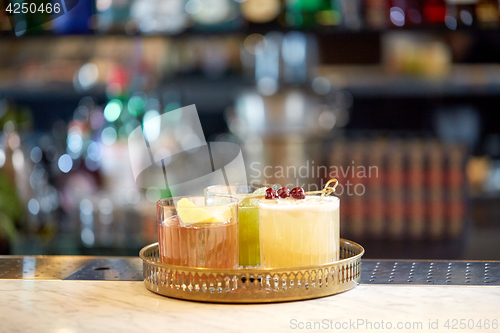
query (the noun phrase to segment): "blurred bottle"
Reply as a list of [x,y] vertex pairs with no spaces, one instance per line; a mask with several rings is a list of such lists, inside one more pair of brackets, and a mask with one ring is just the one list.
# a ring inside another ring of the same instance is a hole
[[446,15],[445,22],[447,27],[454,30],[459,26],[473,26],[476,20],[475,13],[475,4],[478,0],[448,0],[446,10]]
[[194,23],[192,27],[193,30],[212,30],[216,31],[233,30],[239,28],[241,24],[241,20],[239,18],[239,9],[235,1],[229,0],[190,0],[186,2],[185,9]]
[[279,15],[282,11],[282,3],[278,0],[246,0],[240,4],[241,13],[246,20],[252,23],[267,23],[277,19]]
[[430,142],[427,146],[428,159],[427,174],[428,202],[429,236],[433,239],[441,238],[445,233],[445,226],[446,228],[444,211],[445,193],[445,185],[444,178],[445,174],[443,149],[438,142]]
[[392,27],[404,27],[406,23],[406,18],[407,14],[406,9],[406,0],[390,0],[389,5],[390,9],[389,10],[390,20],[392,24]]
[[[323,139],[329,135],[336,122],[334,111],[325,102],[324,96],[330,92],[330,84],[326,79],[312,80],[313,89],[309,88],[312,72],[317,65],[317,44],[314,36],[291,30],[285,35],[278,32],[271,32],[264,36],[254,34],[246,38],[244,51],[255,58],[255,71],[256,89],[248,89],[237,96],[234,110],[228,110],[227,119],[230,130],[241,142],[240,146],[244,154],[252,163],[280,167],[309,168],[313,165],[322,165],[324,157],[322,151]],[[268,183],[298,184],[299,179],[290,175],[270,175],[260,174],[253,179]],[[301,176],[300,182],[317,185],[320,175],[314,173]]]
[[96,6],[98,17],[97,23],[97,27],[98,31],[105,33],[106,32],[121,32],[125,31],[126,26],[129,21],[130,15],[130,10],[131,0],[96,0]]
[[185,9],[186,4],[184,0],[134,0],[130,9],[130,15],[133,20],[126,25],[126,30],[131,32],[135,29],[137,29],[143,33],[156,33],[177,34],[185,30],[188,24],[188,16]]
[[384,171],[384,160],[387,149],[386,146],[387,142],[381,139],[378,139],[374,141],[367,147],[366,152],[368,155],[367,159],[368,165],[372,167],[376,172],[372,176],[369,171],[368,185],[370,190],[367,192],[368,200],[365,210],[370,212],[369,215],[373,221],[367,225],[367,231],[373,238],[382,238],[385,230],[386,218],[384,193],[385,193],[384,185],[387,181],[386,178],[390,177],[389,173]]
[[418,75],[430,78],[442,78],[447,76],[450,72],[452,59],[450,47],[443,40],[429,34],[423,33],[414,33],[397,31],[395,32],[386,33],[382,40],[383,50],[383,61],[387,69],[394,74]]
[[425,179],[425,153],[422,142],[418,140],[408,142],[406,151],[407,165],[407,176],[406,183],[408,187],[408,216],[409,220],[408,231],[409,236],[415,239],[422,239],[425,232]]
[[[355,173],[347,172],[342,177],[338,193],[343,203],[342,217],[344,222],[342,231],[344,235],[355,238],[414,240],[455,239],[466,233],[467,197],[464,166],[467,156],[465,147],[457,144],[446,145],[431,139],[387,139],[378,135],[359,139],[339,139],[332,145],[329,165],[340,170],[346,170],[347,166],[364,169],[366,173]],[[351,195],[345,192],[347,181],[367,190],[361,195],[357,194]],[[486,165],[473,165],[470,170],[476,177],[476,181],[483,179],[477,174],[483,174],[488,169]]]
[[365,6],[365,19],[367,27],[371,29],[377,29],[375,30],[383,29],[387,28],[389,19],[388,16],[389,11],[387,9],[387,2],[384,0],[365,0],[364,4]]
[[463,228],[465,209],[463,203],[466,199],[464,190],[465,180],[463,169],[464,162],[466,159],[465,149],[460,149],[463,147],[457,146],[453,146],[446,151],[447,159],[445,174],[447,186],[447,192],[448,204],[445,206],[447,210],[447,214],[449,217],[449,232],[450,236],[455,237],[459,236],[460,233]]
[[353,30],[358,30],[363,27],[362,12],[362,5],[361,0],[340,0],[341,9],[342,13],[342,26],[348,29]]
[[446,4],[444,0],[424,0],[423,11],[424,22],[428,25],[433,26],[440,25],[445,23],[446,9]]
[[342,23],[342,12],[341,3],[337,0],[333,0],[328,3],[325,3],[321,10],[317,11],[315,14],[315,19],[317,24],[321,26],[336,26]]
[[6,31],[11,30],[10,21],[9,23],[9,18],[4,10],[3,10],[1,11],[0,12],[0,31]]
[[493,28],[498,26],[499,16],[499,5],[498,0],[478,0],[475,6],[475,11],[479,26],[483,28]]
[[415,0],[389,0],[390,6],[389,12],[390,20],[394,27],[417,27],[422,25],[423,17],[423,6],[421,1]]
[[388,207],[388,225],[387,231],[389,236],[394,239],[401,239],[405,230],[404,211],[404,181],[403,183],[405,173],[404,164],[404,144],[398,140],[396,140],[390,145],[387,163],[388,179],[387,187]]
[[409,25],[417,27],[422,25],[423,19],[423,6],[422,1],[418,0],[407,0],[407,22]]
[[286,0],[286,22],[288,26],[307,28],[313,27],[317,25],[338,25],[341,20],[340,18],[341,2],[335,0],[331,1],[327,0]]

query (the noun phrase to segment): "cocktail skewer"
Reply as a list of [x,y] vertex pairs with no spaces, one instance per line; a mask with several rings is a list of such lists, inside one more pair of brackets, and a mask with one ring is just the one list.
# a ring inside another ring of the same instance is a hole
[[[308,195],[317,194],[321,194],[321,197],[327,196],[335,192],[335,190],[338,185],[338,180],[336,179],[330,179],[325,185],[323,189],[318,191],[310,191],[305,193]],[[261,199],[265,198],[265,195],[257,195],[253,196],[246,196],[245,199]],[[334,183],[334,185],[332,186],[328,186],[332,183]]]

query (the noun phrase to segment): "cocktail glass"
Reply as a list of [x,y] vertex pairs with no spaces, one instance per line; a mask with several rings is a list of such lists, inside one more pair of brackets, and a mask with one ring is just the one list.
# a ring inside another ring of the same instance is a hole
[[[189,196],[187,197],[177,197],[159,200],[157,204],[157,216],[159,240],[159,253],[161,262],[173,265],[212,268],[238,268],[238,200],[231,197],[219,198],[216,203],[211,203],[203,196]],[[183,206],[177,204],[182,199],[187,199],[192,204],[186,205],[187,200],[182,201]]]
[[260,248],[261,256],[261,266],[267,268],[277,268],[311,266],[333,262],[339,259],[340,234],[339,219],[339,198],[330,196],[310,195],[303,200],[287,199],[273,200],[259,199]]
[[239,184],[241,185],[217,185],[208,187],[205,191],[207,198],[217,196],[231,196],[239,199],[239,215],[238,219],[239,231],[239,264],[243,267],[256,267],[260,265],[259,223],[258,203],[258,199],[245,199],[245,197],[263,187],[251,185]]

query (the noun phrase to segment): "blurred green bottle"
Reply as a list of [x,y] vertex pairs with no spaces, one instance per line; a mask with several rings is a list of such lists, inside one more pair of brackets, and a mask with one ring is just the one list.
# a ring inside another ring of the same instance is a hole
[[[340,25],[342,21],[341,8],[342,5],[340,0],[286,0],[286,23],[288,26],[308,29],[317,26],[333,26]],[[353,2],[357,0],[349,0]]]

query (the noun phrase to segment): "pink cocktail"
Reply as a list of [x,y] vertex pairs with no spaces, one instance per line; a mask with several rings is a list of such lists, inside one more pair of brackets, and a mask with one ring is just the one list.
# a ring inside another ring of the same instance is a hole
[[237,199],[231,198],[218,198],[217,204],[207,206],[205,197],[170,198],[158,201],[157,206],[159,242],[160,261],[168,264],[181,266],[215,268],[238,268],[238,214]]

